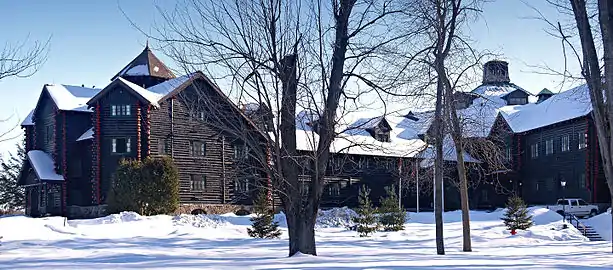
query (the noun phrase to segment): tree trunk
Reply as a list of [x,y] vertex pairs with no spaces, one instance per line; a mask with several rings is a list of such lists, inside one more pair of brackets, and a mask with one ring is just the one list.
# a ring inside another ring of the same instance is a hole
[[466,172],[467,172],[463,154],[464,152],[464,143],[462,133],[462,128],[460,120],[457,114],[457,109],[453,94],[454,90],[446,74],[444,74],[444,79],[446,87],[446,95],[445,95],[447,107],[449,111],[447,115],[451,128],[450,132],[455,146],[455,152],[457,161],[456,165],[459,179],[459,188],[461,199],[462,225],[463,235],[463,252],[472,252],[470,225],[470,215],[467,176]]
[[613,158],[611,149],[613,149],[610,126],[613,119],[613,102],[604,102],[603,94],[609,100],[613,100],[613,79],[613,52],[610,47],[613,47],[613,36],[611,26],[611,7],[607,0],[600,0],[598,4],[599,10],[599,18],[603,41],[605,69],[605,78],[607,83],[603,86],[601,79],[600,64],[589,19],[587,12],[585,0],[570,0],[576,23],[582,47],[583,60],[582,73],[588,84],[592,106],[592,114],[596,129],[599,145],[599,149],[602,157],[605,176],[610,193],[611,198],[613,199],[613,170],[611,162]]
[[[598,4],[599,8],[599,17],[600,25],[603,41],[604,62],[605,94],[609,102],[604,103],[607,105],[607,114],[609,127],[613,121],[613,102],[610,102],[613,98],[613,20],[613,4],[608,0],[600,0]],[[607,177],[607,182],[611,197],[613,202],[613,174],[611,166],[611,162],[613,161],[613,141],[611,138],[613,135],[610,133],[608,135],[609,142],[608,163],[604,164],[605,168],[609,170],[609,177]],[[612,253],[613,251],[613,241],[612,243]],[[613,132],[610,128],[609,131]]]
[[315,225],[316,215],[312,215],[304,211],[300,211],[295,207],[301,207],[301,203],[297,201],[292,209],[286,212],[286,219],[288,224],[289,240],[289,255],[290,257],[298,253],[307,254],[316,256],[315,233],[314,229]]
[[[442,116],[443,104],[443,92],[444,86],[443,82],[439,78],[437,85],[436,105],[434,122],[435,128],[435,142],[434,183],[434,207],[436,234],[436,246],[438,255],[444,255],[445,253],[444,249],[443,220],[443,195],[442,191],[443,181],[443,120]],[[444,69],[442,60],[438,60],[436,66],[440,78],[440,71],[444,72]]]

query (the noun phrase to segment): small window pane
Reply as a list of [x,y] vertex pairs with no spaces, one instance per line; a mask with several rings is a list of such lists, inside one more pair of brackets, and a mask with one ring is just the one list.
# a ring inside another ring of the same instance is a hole
[[112,139],[112,151],[113,153],[117,153],[117,139]]

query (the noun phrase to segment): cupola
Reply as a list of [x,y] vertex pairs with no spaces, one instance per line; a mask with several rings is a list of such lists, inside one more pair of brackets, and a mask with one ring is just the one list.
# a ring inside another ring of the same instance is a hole
[[483,84],[495,84],[510,83],[508,68],[508,62],[499,60],[493,60],[484,64],[483,73]]
[[164,63],[160,59],[156,57],[147,44],[143,51],[111,79],[111,81],[115,80],[117,77],[121,77],[135,84],[144,88],[147,88],[165,81],[176,77]]
[[546,100],[554,95],[555,94],[546,88],[542,89],[537,95],[538,98],[537,103],[539,103]]

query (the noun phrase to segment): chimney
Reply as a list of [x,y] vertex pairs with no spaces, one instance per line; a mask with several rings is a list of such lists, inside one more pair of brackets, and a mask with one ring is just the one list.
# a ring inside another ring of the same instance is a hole
[[510,81],[508,70],[508,62],[499,60],[493,60],[484,64],[483,73],[483,84],[494,84],[509,83]]

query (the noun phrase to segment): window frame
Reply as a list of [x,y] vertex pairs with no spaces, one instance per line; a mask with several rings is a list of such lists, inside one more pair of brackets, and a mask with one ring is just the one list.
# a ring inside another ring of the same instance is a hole
[[520,105],[527,104],[527,98],[523,97],[510,97],[508,101],[509,103],[509,105]]
[[113,117],[118,117],[131,116],[131,105],[129,104],[123,104],[119,105],[115,104],[112,104],[110,108],[110,115]]
[[549,139],[545,141],[546,143],[546,155],[550,155],[554,153],[554,141],[553,139]]
[[[192,140],[189,142],[190,156],[195,157],[201,158],[206,157],[206,142],[204,141]],[[196,146],[200,146],[201,147],[196,147]],[[195,150],[198,148],[198,151]]]
[[568,135],[562,135],[561,138],[561,148],[562,152],[566,152],[570,151],[570,136]]
[[[202,192],[206,192],[207,190],[207,178],[205,174],[190,174],[190,191]],[[195,183],[200,183],[198,184]]]
[[[110,151],[112,155],[123,155],[132,153],[132,144],[131,137],[112,137],[110,141],[111,147]],[[120,140],[123,140],[124,147],[125,147],[123,152],[119,152],[118,150],[118,146],[122,145]]]
[[532,144],[531,145],[531,158],[534,159],[538,158],[539,156],[539,143],[537,142]]
[[588,140],[587,136],[588,136],[586,132],[582,132],[578,133],[578,148],[579,150],[587,148],[587,138]]
[[45,128],[45,135],[44,140],[45,138],[45,144],[48,144],[52,142],[54,137],[54,126],[52,125],[46,125]]

